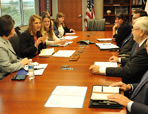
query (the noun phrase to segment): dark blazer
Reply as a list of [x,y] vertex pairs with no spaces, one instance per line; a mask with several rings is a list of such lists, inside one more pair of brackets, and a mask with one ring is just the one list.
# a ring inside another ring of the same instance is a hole
[[122,23],[124,24],[120,24],[122,25],[118,28],[117,33],[118,34],[113,35],[113,38],[117,39],[116,40],[117,45],[120,47],[121,47],[123,40],[129,36],[131,32],[132,27],[130,27],[132,26],[126,23]]
[[[41,50],[44,48],[46,48],[46,44],[40,43],[38,47],[38,50],[37,49],[34,45],[35,44],[34,37],[30,34],[28,30],[24,32],[23,32],[20,37],[20,54],[22,58],[29,57],[27,58],[32,58],[36,56],[38,54],[40,53],[40,49]],[[41,35],[40,36],[37,32],[37,37],[38,39]],[[37,54],[36,54],[37,50],[38,52]]]
[[[133,35],[130,36],[130,39],[129,36],[122,42],[122,47],[120,48],[120,50],[119,50],[119,56],[120,54],[127,54],[127,55],[130,55],[130,52],[131,52],[133,46],[134,45],[135,41],[133,40]],[[129,39],[128,38],[129,38]],[[127,40],[128,39],[128,40]]]
[[[57,37],[58,37],[59,33],[58,28],[58,23],[56,22],[55,21],[53,25],[54,28],[54,32]],[[70,32],[70,30],[66,25],[64,22],[65,27],[63,27],[64,29],[64,36],[66,32]]]
[[[133,101],[135,102],[133,103],[131,109],[131,113],[129,112],[126,113],[131,114],[148,114],[148,78],[146,78],[142,83],[141,85],[140,83],[140,85],[136,91],[132,96],[130,99]],[[137,86],[138,84],[138,83],[134,84],[133,85],[134,90]],[[146,73],[148,73],[147,71]]]
[[106,75],[109,76],[122,77],[122,81],[126,83],[139,83],[141,79],[141,78],[146,71],[147,71],[148,67],[148,57],[146,49],[145,50],[144,45],[146,41],[145,41],[141,47],[137,50],[135,54],[128,59],[122,59],[121,61],[121,65],[123,66],[115,68],[111,67],[108,67],[106,70]]

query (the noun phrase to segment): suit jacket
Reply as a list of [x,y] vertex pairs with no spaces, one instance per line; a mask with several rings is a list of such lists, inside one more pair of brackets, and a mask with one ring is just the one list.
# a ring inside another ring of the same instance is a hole
[[0,58],[0,74],[1,74],[5,75],[3,74],[7,73],[5,74],[10,73],[17,71],[25,66],[22,65],[24,64],[21,64],[17,58],[15,51],[14,51],[10,42],[5,40],[1,37],[0,38],[0,55],[1,53]]
[[[55,21],[53,25],[54,29],[54,32],[57,37],[58,37],[59,33],[58,28],[58,23],[56,22]],[[70,32],[70,30],[66,25],[64,22],[65,26],[66,27],[62,27],[64,28],[64,36],[66,32]]]
[[[46,44],[40,43],[38,47],[38,50],[37,49],[34,45],[35,44],[34,37],[34,36],[30,34],[28,30],[24,32],[23,32],[20,37],[20,54],[22,58],[29,57],[27,58],[32,58],[36,56],[38,54],[39,54],[42,49],[45,48],[46,48]],[[37,32],[37,37],[38,39],[41,35],[40,36]],[[38,51],[38,53],[36,52]]]
[[117,45],[120,47],[121,47],[123,40],[129,36],[131,32],[131,27],[132,29],[131,25],[127,24],[128,23],[125,23],[121,24],[122,25],[118,28],[117,33],[118,34],[113,35],[113,38],[117,39],[116,40]]
[[121,61],[121,65],[123,66],[115,68],[111,67],[108,67],[106,70],[106,75],[109,76],[122,77],[122,81],[126,83],[136,83],[140,82],[141,78],[146,71],[147,71],[148,67],[148,56],[145,48],[144,45],[146,41],[145,41],[141,47],[137,50],[135,54],[128,59],[122,59]]
[[[120,47],[119,54],[119,55],[122,54],[126,54],[130,55],[130,53],[135,42],[133,39],[133,35],[131,35],[129,39],[128,38],[128,42],[127,39],[129,36],[122,42],[122,46],[123,45],[121,49]],[[124,43],[125,44],[123,44],[123,43]]]
[[[148,114],[148,78],[146,78],[142,83],[141,85],[140,83],[140,85],[134,94],[132,95],[131,100],[135,102],[133,103],[131,108],[131,112],[126,112],[129,114]],[[137,83],[133,84],[134,91],[136,87],[137,87],[138,83]],[[147,72],[148,74],[148,71]]]

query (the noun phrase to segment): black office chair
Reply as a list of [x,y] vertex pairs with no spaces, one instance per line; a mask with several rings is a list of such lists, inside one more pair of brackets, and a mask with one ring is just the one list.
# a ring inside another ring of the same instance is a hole
[[105,31],[105,19],[87,19],[87,31]]
[[18,58],[20,57],[19,46],[19,38],[17,34],[15,32],[14,36],[9,39],[10,42],[14,50],[15,51]]

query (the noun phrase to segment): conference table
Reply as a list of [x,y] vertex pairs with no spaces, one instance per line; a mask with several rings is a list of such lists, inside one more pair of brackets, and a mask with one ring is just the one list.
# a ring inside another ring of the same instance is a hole
[[[81,45],[76,41],[89,39],[91,41],[97,43],[97,38],[109,38],[113,35],[111,31],[76,31],[76,34],[73,36],[78,36],[78,38],[72,40],[73,43],[65,47],[53,47],[56,53],[59,50],[76,50],[76,53],[80,53],[80,58],[76,61],[69,61],[69,57],[53,57],[51,56],[47,58],[41,58],[37,56],[33,58],[33,62],[37,62],[41,64],[48,64],[42,76],[36,76],[34,80],[29,80],[28,76],[25,81],[11,81],[11,79],[16,73],[16,72],[9,75],[0,81],[0,114],[117,114],[115,113],[122,114],[126,114],[126,108],[124,107],[121,109],[94,108],[89,108],[89,102],[93,85],[109,85],[115,82],[121,81],[121,77],[112,77],[92,74],[89,70],[90,65],[93,65],[95,61],[104,61],[102,62],[108,61],[110,56],[117,55],[117,52],[111,52],[108,50],[100,50],[95,44],[85,45]],[[44,106],[46,102],[56,86],[73,86],[88,87],[85,98],[83,108],[48,108]],[[62,65],[69,65],[70,68],[74,68],[74,70],[61,70]],[[79,49],[84,46],[86,47],[82,53],[78,52]]]

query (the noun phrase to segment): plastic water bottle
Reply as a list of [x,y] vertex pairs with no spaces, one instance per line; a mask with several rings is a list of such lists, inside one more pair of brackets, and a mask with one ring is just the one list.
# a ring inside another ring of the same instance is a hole
[[34,79],[35,78],[34,71],[34,66],[32,62],[32,59],[29,59],[28,72],[29,79]]

